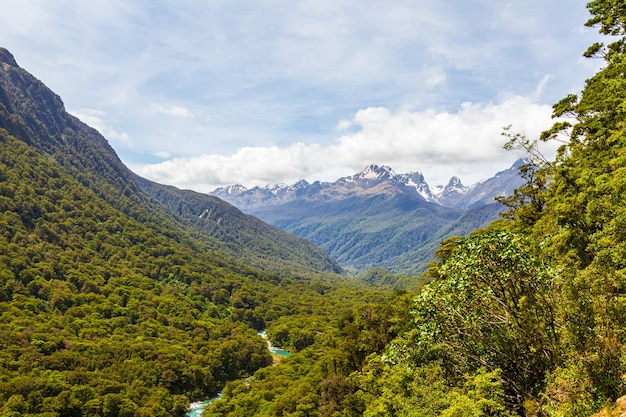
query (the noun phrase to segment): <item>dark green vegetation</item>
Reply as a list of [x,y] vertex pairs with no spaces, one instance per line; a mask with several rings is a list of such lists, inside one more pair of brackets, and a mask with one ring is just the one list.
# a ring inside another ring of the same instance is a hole
[[[588,80],[580,96],[570,95],[554,106],[554,115],[561,118],[537,140],[559,140],[563,144],[554,162],[542,159],[534,141],[505,128],[506,147],[526,149],[532,161],[520,169],[527,182],[512,197],[500,199],[509,208],[506,217],[464,238],[452,238],[444,241],[427,273],[432,280],[414,297],[406,296],[408,311],[395,299],[389,315],[353,314],[354,320],[340,323],[338,333],[327,345],[341,347],[329,357],[310,357],[316,353],[313,346],[287,358],[277,368],[265,368],[252,380],[227,386],[224,398],[207,409],[210,416],[409,416],[610,416],[622,412],[626,386],[626,51],[626,6],[621,2],[597,0],[587,4],[592,16],[587,24],[613,36],[609,45],[593,45],[584,55],[605,61],[605,67]],[[371,317],[383,317],[381,333],[389,341],[382,350],[369,336]],[[350,346],[363,346],[362,354],[351,361],[332,362],[333,357],[343,358]],[[380,270],[364,278],[392,282]]]
[[[61,100],[31,75],[20,69],[6,49],[0,49],[0,416],[167,416],[184,414],[190,400],[205,398],[218,392],[226,381],[246,376],[272,362],[267,347],[256,331],[293,315],[299,321],[314,318],[321,323],[373,300],[371,295],[331,274],[338,270],[335,263],[308,242],[267,225],[218,200],[143,182],[123,165],[104,139],[96,132],[65,112]],[[315,334],[302,337],[292,331],[284,343],[300,348],[325,334],[322,326]]]
[[153,196],[171,210],[180,218],[194,227],[218,239],[236,254],[237,258],[251,264],[285,275],[292,275],[296,272],[301,275],[309,271],[317,272],[324,271],[340,273],[341,269],[336,262],[308,241],[270,226],[255,217],[243,214],[232,206],[215,197],[186,190],[180,190],[174,187],[158,184],[139,177],[135,177],[139,186]]

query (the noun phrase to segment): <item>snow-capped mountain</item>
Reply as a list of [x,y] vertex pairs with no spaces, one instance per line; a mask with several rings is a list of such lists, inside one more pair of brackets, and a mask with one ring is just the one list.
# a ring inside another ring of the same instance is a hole
[[398,176],[393,170],[393,169],[387,166],[370,165],[360,172],[351,177],[347,177],[346,179],[358,182],[359,181],[370,181],[375,182],[389,180],[397,180]]
[[343,198],[360,195],[390,195],[407,193],[416,195],[429,202],[452,208],[466,208],[478,204],[491,203],[496,196],[511,194],[515,188],[521,185],[522,181],[516,170],[521,162],[517,161],[510,169],[498,173],[492,178],[467,187],[454,175],[445,186],[430,186],[420,172],[413,172],[398,174],[389,166],[370,165],[363,170],[351,176],[341,178],[334,182],[315,182],[311,184],[303,179],[292,185],[278,184],[248,189],[240,184],[216,189],[211,194],[229,202],[244,211],[261,207],[284,204],[296,200],[311,201]]
[[396,272],[422,272],[442,240],[452,235],[464,235],[497,219],[504,208],[493,200],[496,195],[508,195],[523,182],[517,173],[520,161],[512,167],[498,173],[494,177],[468,187],[458,177],[452,177],[446,186],[429,187],[420,171],[398,174],[388,166],[371,165],[354,175],[341,178],[334,182],[312,182],[300,181],[292,185],[274,185],[247,189],[240,186],[227,187],[215,190],[214,195],[271,224],[311,240],[348,269],[362,270],[374,266],[380,266]]
[[220,189],[222,193],[226,194],[227,195],[237,195],[247,191],[246,187],[240,184],[235,184],[235,185],[224,187]]

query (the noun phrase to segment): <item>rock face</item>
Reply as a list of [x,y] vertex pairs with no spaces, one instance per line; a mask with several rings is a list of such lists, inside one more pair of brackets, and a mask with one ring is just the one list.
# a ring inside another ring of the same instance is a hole
[[18,65],[13,56],[8,50],[4,48],[0,48],[0,63],[4,65],[10,65],[8,66],[18,67]]
[[341,178],[334,182],[319,182],[309,183],[303,180],[291,185],[275,185],[248,189],[240,185],[216,189],[212,194],[228,201],[242,210],[277,226],[309,239],[346,267],[360,270],[372,267],[383,267],[396,272],[420,272],[424,270],[441,240],[452,235],[464,235],[497,219],[503,207],[493,199],[497,196],[509,195],[524,182],[518,175],[518,167],[524,161],[518,161],[510,168],[485,181],[469,186],[464,186],[459,178],[453,176],[446,186],[430,187],[419,172],[398,174],[388,166],[371,165],[351,176]]

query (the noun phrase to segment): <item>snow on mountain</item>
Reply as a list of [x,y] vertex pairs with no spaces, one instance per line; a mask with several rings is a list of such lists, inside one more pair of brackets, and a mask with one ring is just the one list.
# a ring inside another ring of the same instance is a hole
[[225,194],[231,195],[235,195],[240,194],[248,190],[246,187],[240,184],[236,184],[234,185],[220,188],[215,190],[214,192],[227,193]]
[[419,172],[409,172],[409,173],[400,175],[400,180],[406,187],[415,189],[415,191],[427,201],[432,202],[437,202],[436,198],[430,186],[426,182],[423,175]]
[[393,169],[387,166],[370,165],[360,172],[351,177],[352,179],[357,180],[394,180],[397,176]]
[[468,188],[464,186],[459,178],[455,176],[453,176],[449,181],[449,182],[444,189],[444,194],[447,193],[455,193],[464,194],[467,192]]
[[281,184],[268,185],[264,187],[255,187],[248,189],[240,184],[214,190],[211,194],[227,201],[243,210],[251,208],[277,205],[300,199],[310,201],[345,198],[357,195],[372,194],[391,195],[405,193],[413,193],[426,201],[444,206],[461,208],[492,202],[494,196],[512,193],[513,189],[522,184],[518,174],[518,168],[521,162],[517,161],[511,168],[497,173],[494,177],[468,187],[464,185],[458,177],[453,176],[447,185],[429,186],[420,172],[411,172],[404,174],[397,174],[390,166],[369,165],[363,170],[351,176],[343,177],[334,182],[319,182],[309,183],[305,180],[301,180],[291,185]]
[[453,235],[463,236],[478,228],[483,227],[498,218],[503,207],[495,203],[494,196],[509,195],[524,181],[519,177],[517,164],[491,178],[468,187],[457,177],[452,177],[446,185],[430,187],[420,172],[398,173],[388,166],[371,165],[353,175],[344,177],[332,182],[308,182],[301,180],[292,185],[269,185],[264,187],[223,189],[216,190],[213,194],[231,203],[243,211],[278,227],[310,240],[344,266],[358,271],[377,266],[400,272],[421,273],[433,257],[434,252],[442,240]]

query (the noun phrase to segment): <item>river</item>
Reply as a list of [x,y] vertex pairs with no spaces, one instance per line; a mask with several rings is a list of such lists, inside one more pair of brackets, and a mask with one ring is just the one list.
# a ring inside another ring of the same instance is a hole
[[[186,415],[186,417],[201,417],[203,411],[205,407],[213,401],[217,400],[221,397],[221,393],[218,393],[217,395],[206,400],[192,403],[190,405],[190,409]],[[267,338],[265,330],[257,332],[261,337],[267,341],[268,348],[271,354],[276,355],[282,356],[286,356],[290,355],[290,352],[284,350],[273,346]]]

